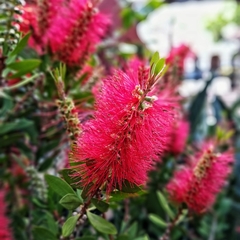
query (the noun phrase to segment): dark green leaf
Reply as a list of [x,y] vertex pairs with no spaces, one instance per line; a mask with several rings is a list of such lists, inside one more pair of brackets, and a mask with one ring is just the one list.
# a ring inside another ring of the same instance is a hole
[[140,191],[136,193],[127,193],[119,191],[115,191],[111,193],[111,197],[110,200],[111,202],[116,201],[120,201],[127,198],[137,197],[142,195],[146,194],[146,191],[140,190],[142,191]]
[[142,190],[141,189],[141,188],[135,184],[131,183],[127,180],[124,180],[123,184],[122,182],[122,186],[121,191],[127,193],[136,193]]
[[19,54],[24,48],[27,44],[29,38],[31,34],[30,32],[26,34],[18,43],[14,49],[10,54],[9,56],[13,56]]
[[47,229],[42,227],[34,227],[33,230],[34,240],[57,240],[57,237],[53,236],[55,235]]
[[37,59],[27,59],[19,62],[15,62],[8,65],[7,67],[13,70],[17,71],[18,72],[12,75],[8,77],[10,78],[15,78],[20,77],[28,73],[29,73],[40,65],[41,61]]
[[58,226],[53,216],[50,212],[46,211],[45,212],[46,215],[45,216],[48,230],[49,229],[55,236],[58,232]]
[[85,199],[88,197],[89,191],[93,185],[93,183],[91,183],[85,187],[82,192],[81,196],[84,200]]
[[74,190],[72,189],[70,185],[63,180],[58,177],[50,175],[45,175],[45,179],[49,186],[54,192],[63,197],[64,196],[69,193],[75,194]]
[[51,167],[53,162],[54,162],[55,159],[52,157],[46,159],[42,162],[41,163],[38,168],[39,171],[42,172],[46,170]]
[[150,214],[149,217],[149,218],[153,223],[162,228],[165,228],[167,225],[167,223],[158,216],[154,214]]
[[162,207],[171,219],[174,219],[174,214],[172,210],[171,210],[167,201],[164,195],[159,191],[157,191],[157,196],[160,203]]
[[29,120],[25,119],[19,119],[14,122],[6,123],[1,124],[0,129],[0,135],[2,135],[8,133],[12,131],[19,131],[30,127],[33,126],[33,122]]
[[129,236],[125,234],[121,234],[123,235],[119,235],[116,240],[130,240]]
[[59,171],[59,172],[63,178],[71,187],[76,188],[80,188],[81,186],[80,187],[80,182],[81,178],[79,177],[77,177],[73,176],[75,171],[72,169],[71,169],[65,168],[67,169],[63,169]]
[[70,193],[66,195],[58,202],[61,204],[61,205],[67,209],[72,210],[76,209],[81,203],[82,205],[82,201],[78,198],[76,194],[72,194]]
[[90,222],[93,227],[98,231],[102,233],[109,234],[113,234],[113,235],[117,234],[117,230],[113,224],[107,221],[101,217],[92,213],[88,211],[87,210],[87,215]]
[[5,116],[8,111],[12,111],[11,110],[13,107],[13,100],[8,96],[6,95],[5,97],[5,93],[0,92],[3,94],[3,99],[1,99],[0,104],[1,104],[0,115],[1,116]]
[[143,235],[145,236],[135,238],[134,240],[149,240],[149,237],[147,235]]
[[83,199],[81,195],[82,194],[82,190],[81,189],[77,189],[76,192],[77,195],[80,200],[83,201]]
[[78,219],[80,215],[78,214],[79,215],[72,216],[69,218],[67,220],[64,224],[62,228],[62,236],[64,237],[68,237],[74,230]]
[[97,198],[92,198],[91,201],[96,207],[96,208],[102,212],[106,212],[108,210],[109,206],[109,204],[101,200],[95,199]]

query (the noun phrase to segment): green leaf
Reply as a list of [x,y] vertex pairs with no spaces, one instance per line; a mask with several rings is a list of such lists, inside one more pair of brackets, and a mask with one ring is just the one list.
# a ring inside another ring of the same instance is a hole
[[154,71],[154,72],[157,76],[162,70],[165,64],[165,60],[166,59],[163,58],[159,59],[159,60],[156,64]]
[[87,210],[87,215],[90,222],[93,227],[98,231],[102,233],[109,234],[113,234],[113,235],[117,234],[117,230],[113,224],[107,221],[101,217],[92,213],[88,211]]
[[[6,90],[10,90],[22,87],[23,86],[30,82],[34,81],[37,76],[38,78],[39,74],[35,74],[30,77],[26,78],[25,78],[21,81],[17,83],[14,85],[7,87],[5,87]],[[12,79],[12,76],[11,77]]]
[[77,195],[80,200],[83,201],[83,199],[81,195],[82,194],[82,190],[81,189],[77,189],[76,192]]
[[97,198],[92,198],[91,201],[96,207],[99,211],[104,212],[106,212],[108,210],[109,206],[109,204],[101,200],[95,199]]
[[4,92],[0,92],[1,96],[2,97],[3,97],[2,101],[0,98],[1,109],[0,107],[0,116],[6,116],[6,113],[10,111],[11,111],[12,107],[13,109],[14,103],[13,105],[13,100],[9,97],[6,95],[6,97]]
[[62,228],[62,236],[64,237],[68,237],[74,230],[78,219],[80,215],[79,213],[78,215],[72,216],[69,218],[67,220],[64,224]]
[[119,235],[116,240],[130,240],[129,236],[125,234],[121,234],[123,235]]
[[45,216],[47,224],[47,227],[55,236],[58,232],[58,226],[53,216],[50,212],[46,211],[45,212],[46,215]]
[[28,73],[29,73],[40,65],[41,61],[37,59],[28,59],[18,62],[10,63],[7,67],[13,70],[17,71],[18,72],[8,77],[9,78],[15,78],[20,77]]
[[159,53],[157,52],[155,52],[152,57],[150,62],[150,66],[153,66],[153,64],[156,64],[160,58]]
[[126,233],[129,235],[130,239],[134,239],[136,237],[137,233],[138,226],[137,222],[135,222],[127,229]]
[[81,203],[82,205],[82,201],[78,198],[76,194],[74,194],[68,193],[70,194],[66,194],[59,202],[62,206],[69,210],[73,210],[77,208]]
[[0,135],[1,135],[14,131],[18,131],[23,130],[25,129],[33,126],[33,122],[29,120],[25,119],[19,119],[14,122],[6,123],[1,124],[0,127]]
[[42,227],[34,227],[33,230],[34,240],[57,240],[57,237],[53,236],[55,235],[47,229]]
[[69,193],[74,194],[75,194],[74,190],[72,189],[70,185],[63,180],[58,177],[46,174],[45,177],[45,179],[49,186],[54,192],[63,197],[64,196]]
[[143,235],[145,236],[138,237],[133,240],[149,240],[149,237],[147,235]]
[[141,188],[135,184],[132,183],[127,180],[124,180],[123,184],[122,182],[122,186],[121,191],[127,193],[136,193],[142,190],[141,189]]
[[110,196],[111,196],[110,200],[111,202],[116,201],[120,201],[127,198],[139,197],[140,196],[146,194],[146,191],[140,190],[142,191],[140,191],[136,193],[127,193],[119,191],[116,191],[112,192]]
[[157,196],[160,203],[162,207],[171,219],[174,219],[174,214],[172,210],[170,208],[166,199],[163,194],[159,191],[157,191]]
[[183,221],[186,217],[188,213],[188,209],[184,209],[183,211],[182,209],[182,213],[178,219],[176,223],[176,225]]
[[167,225],[167,223],[158,216],[154,214],[150,214],[149,217],[150,221],[151,221],[158,226],[162,228],[165,228]]
[[27,44],[29,38],[31,34],[30,32],[26,34],[18,43],[14,49],[9,55],[10,56],[14,56],[20,53],[24,48]]
[[73,177],[73,175],[75,171],[72,169],[65,168],[67,169],[63,169],[59,171],[59,172],[63,178],[70,186],[74,188],[78,188],[81,187],[79,183],[81,179],[80,177]]

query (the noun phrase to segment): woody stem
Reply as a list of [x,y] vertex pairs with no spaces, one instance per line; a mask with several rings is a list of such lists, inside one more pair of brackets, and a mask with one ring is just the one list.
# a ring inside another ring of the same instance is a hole
[[169,223],[167,228],[165,232],[161,238],[158,240],[169,240],[170,238],[170,234],[173,228],[176,224],[179,219],[180,215],[181,217],[182,211],[184,209],[180,208],[178,211],[177,215],[175,217],[172,221],[172,222]]

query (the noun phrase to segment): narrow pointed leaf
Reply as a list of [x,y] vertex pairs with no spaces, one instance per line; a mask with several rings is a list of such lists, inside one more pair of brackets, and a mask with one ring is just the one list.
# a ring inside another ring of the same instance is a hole
[[152,57],[150,62],[150,66],[152,66],[152,65],[157,63],[160,57],[158,52],[155,52]]
[[183,221],[186,217],[188,213],[188,209],[184,209],[183,211],[182,209],[182,213],[176,223],[177,224],[178,224]]
[[13,70],[17,71],[18,72],[8,77],[9,78],[15,78],[20,77],[28,73],[29,73],[40,65],[41,61],[37,59],[28,59],[18,62],[10,63],[7,67]]
[[167,223],[158,216],[154,214],[150,214],[149,217],[150,221],[151,221],[158,226],[162,228],[165,228],[167,225]]
[[80,215],[78,214],[79,215],[72,216],[69,218],[67,220],[64,224],[62,228],[62,235],[63,237],[67,237],[71,235],[71,234],[74,230],[78,219]]
[[130,239],[131,239],[135,238],[137,234],[138,226],[137,222],[135,222],[127,229],[126,233],[129,235]]
[[145,236],[135,238],[134,240],[149,240],[149,237],[147,235],[143,235]]
[[101,217],[92,213],[88,211],[87,210],[87,214],[89,221],[94,228],[98,231],[102,233],[109,234],[113,234],[113,235],[117,234],[117,230],[115,226],[111,223],[107,221]]
[[159,191],[157,191],[157,196],[160,203],[162,207],[171,219],[174,219],[174,214],[172,210],[170,208],[166,199],[163,194]]
[[29,38],[31,34],[30,32],[26,34],[18,43],[14,49],[10,54],[9,56],[13,56],[19,54],[24,48],[27,44]]
[[60,178],[55,176],[49,175],[45,175],[45,179],[51,189],[59,195],[63,197],[64,196],[69,193],[75,194],[74,190],[72,189],[70,185]]
[[156,64],[154,71],[154,72],[156,75],[160,73],[162,70],[165,64],[165,59],[163,58],[161,58]]

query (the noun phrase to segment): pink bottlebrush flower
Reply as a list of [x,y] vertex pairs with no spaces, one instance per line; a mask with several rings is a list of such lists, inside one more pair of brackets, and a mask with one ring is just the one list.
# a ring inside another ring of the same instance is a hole
[[173,154],[177,155],[183,152],[189,133],[189,122],[185,121],[187,120],[178,119],[180,120],[176,121],[173,127],[171,135],[171,139],[169,148],[169,152],[173,153]]
[[174,48],[173,47],[166,59],[166,63],[168,64],[168,70],[165,75],[164,77],[164,81],[168,84],[177,86],[180,82],[181,79],[182,81],[184,70],[184,62],[187,56],[189,55],[193,55],[189,47],[183,44],[178,47]]
[[61,0],[40,0],[34,5],[27,5],[23,7],[23,14],[20,18],[21,21],[20,26],[20,31],[25,32],[31,31],[32,34],[28,44],[41,54],[48,50],[54,55],[55,59],[60,60],[68,64],[76,64],[81,65],[88,59],[89,55],[95,51],[96,46],[100,41],[104,34],[109,24],[109,20],[105,15],[98,13],[94,6],[90,0],[72,0],[67,3]]
[[232,152],[228,151],[223,153],[215,152],[214,148],[214,144],[210,143],[205,146],[202,151],[201,151],[194,157],[194,161],[190,163],[190,165],[184,167],[180,170],[175,173],[174,176],[167,186],[167,190],[169,194],[172,201],[179,204],[186,203],[189,208],[190,209],[197,213],[201,213],[205,211],[212,206],[215,200],[216,196],[224,185],[226,177],[228,176],[231,170],[230,165],[233,161],[234,157]]
[[147,178],[147,172],[152,166],[153,160],[159,160],[159,154],[165,150],[168,141],[167,139],[171,130],[171,123],[173,120],[175,103],[168,99],[163,92],[156,95],[155,82],[150,75],[150,69],[145,67],[140,66],[137,70],[129,70],[125,72],[118,70],[114,74],[103,81],[101,90],[97,93],[96,106],[96,111],[93,119],[83,125],[83,131],[73,148],[71,155],[71,159],[76,163],[80,163],[77,170],[82,179],[81,184],[86,185],[93,183],[89,193],[94,195],[97,189],[105,186],[108,194],[115,188],[121,188],[125,180],[138,185],[144,184]]
[[183,65],[182,64],[184,60],[189,54],[193,55],[192,50],[191,52],[190,47],[184,44],[182,44],[178,47],[172,48],[167,58],[166,57],[166,62],[169,63],[174,63],[175,61],[179,61],[181,64],[179,65]]
[[29,40],[29,46],[33,48],[40,54],[41,54],[46,50],[48,41],[47,37],[47,33],[49,28],[57,14],[58,10],[61,6],[62,2],[62,0],[39,0],[34,4],[27,4],[23,7],[21,8],[23,12],[22,16],[20,16],[20,31],[26,33],[30,31],[31,31],[31,36]]
[[5,196],[5,195],[2,189],[0,192],[0,224],[1,222],[0,229],[0,239],[3,240],[13,240],[11,231],[9,227],[9,220],[6,215],[5,213],[6,209],[6,205],[4,200]]
[[59,10],[59,14],[55,19],[48,33],[48,38],[50,46],[52,52],[56,57],[58,59],[69,64],[80,64],[84,62],[89,56],[89,55],[95,51],[96,45],[100,41],[104,34],[109,23],[108,18],[104,15],[97,12],[97,11],[91,2],[87,0],[71,0],[67,7],[63,7]]

